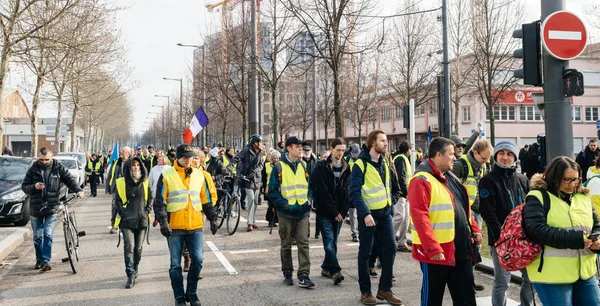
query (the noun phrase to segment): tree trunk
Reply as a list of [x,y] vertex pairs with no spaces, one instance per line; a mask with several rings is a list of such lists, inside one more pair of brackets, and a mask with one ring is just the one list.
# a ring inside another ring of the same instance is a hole
[[72,152],[76,152],[76,124],[78,109],[78,104],[74,102],[74,106],[71,120],[72,124],[71,131],[71,147],[70,151]]
[[57,91],[57,106],[58,110],[57,115],[57,123],[55,129],[56,141],[57,145],[55,150],[57,154],[61,152],[60,143],[61,145],[61,139],[60,134],[62,122],[63,103],[62,102],[64,91],[66,85],[64,82]]
[[493,107],[491,103],[491,101],[489,104],[488,111],[490,119],[489,122],[490,142],[492,146],[495,146],[495,121]]
[[38,109],[40,101],[41,88],[44,82],[44,75],[38,73],[38,76],[36,78],[36,85],[32,103],[31,116],[31,131],[32,135],[31,148],[31,157],[37,157],[38,149],[38,124],[37,120],[38,116]]
[[341,106],[340,95],[340,86],[338,72],[334,70],[333,72],[334,78],[334,107],[335,133],[335,137],[343,137],[342,122]]
[[273,142],[273,148],[277,148],[278,139],[277,138],[279,128],[278,123],[278,111],[276,99],[276,86],[272,86],[271,96],[272,110],[272,120]]
[[226,148],[227,146],[226,140],[227,124],[227,120],[224,120],[223,123],[222,135],[222,139],[224,143],[223,144]]
[[10,40],[4,38],[4,44],[2,48],[2,53],[0,61],[0,148],[3,148],[5,144],[3,143],[4,137],[4,118],[3,105],[4,89],[9,70],[9,50],[8,44],[10,44]]
[[104,151],[104,135],[105,133],[103,128],[101,131],[100,137],[99,146],[97,151],[100,152],[100,151]]

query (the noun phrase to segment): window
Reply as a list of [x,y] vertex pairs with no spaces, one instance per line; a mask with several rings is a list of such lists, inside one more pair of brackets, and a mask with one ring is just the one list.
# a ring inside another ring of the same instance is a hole
[[580,122],[582,121],[581,112],[581,107],[579,106],[573,106],[572,109],[572,121],[575,122]]
[[438,108],[437,101],[436,101],[429,104],[429,115],[431,115],[433,116],[438,114]]
[[466,106],[467,107],[462,107],[463,121],[464,122],[470,122],[471,120],[470,107]]
[[600,107],[586,107],[585,110],[585,121],[595,121],[599,119],[600,115],[599,116],[600,111]]
[[[495,105],[497,106],[493,106],[494,118],[495,120],[500,121],[514,121],[515,119],[515,107],[513,106],[501,105]],[[486,120],[490,120],[488,111],[486,111]]]
[[371,121],[375,122],[377,117],[376,116],[376,110],[372,108],[368,110],[367,117],[365,121]]
[[416,107],[415,108],[415,116],[423,116],[425,113],[425,106],[426,105],[422,104]]
[[398,105],[396,105],[395,108],[395,118],[398,119],[403,119],[402,107]]
[[542,119],[541,113],[539,109],[535,106],[521,106],[520,109],[520,121],[541,121]]
[[381,107],[381,121],[390,121],[391,119],[391,106],[387,105]]

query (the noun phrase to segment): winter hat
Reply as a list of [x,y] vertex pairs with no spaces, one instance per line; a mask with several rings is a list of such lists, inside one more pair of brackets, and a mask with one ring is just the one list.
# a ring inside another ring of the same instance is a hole
[[494,160],[496,160],[496,156],[499,152],[503,150],[507,150],[513,153],[515,157],[515,162],[519,154],[517,153],[519,152],[517,146],[513,143],[509,141],[499,141],[494,148]]
[[356,143],[355,143],[350,146],[351,149],[350,154],[352,157],[353,158],[358,158],[358,156],[360,152],[360,146]]

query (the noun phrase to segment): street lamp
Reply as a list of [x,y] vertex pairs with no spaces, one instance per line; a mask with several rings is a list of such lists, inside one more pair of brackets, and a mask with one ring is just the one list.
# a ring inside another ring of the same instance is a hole
[[[165,95],[154,95],[155,97],[160,98],[166,98],[167,100],[167,110],[168,118],[167,120],[171,123],[170,101],[170,97]],[[167,135],[168,141],[168,145],[172,144],[171,143],[171,130],[169,127],[168,129],[166,125],[163,125],[163,129],[167,129],[168,131],[168,137]]]
[[[177,43],[177,46],[184,47],[191,47],[197,49],[202,49],[202,105],[203,109],[206,109],[206,97],[205,88],[206,84],[205,79],[205,46],[203,45],[196,45]],[[202,129],[202,147],[205,147],[207,143],[206,136],[206,129]],[[196,97],[196,86],[194,86],[194,97]],[[196,54],[194,52],[194,65],[195,63],[195,56]],[[195,82],[196,78],[194,76],[194,85],[196,84]],[[195,72],[195,66],[193,71]]]
[[[180,84],[180,102],[179,117],[178,115],[179,120],[178,125],[178,129],[180,129],[184,126],[182,124],[183,120],[182,118],[183,110],[183,94],[182,90],[183,86],[183,79],[179,78],[171,78],[163,77],[163,80],[178,81]],[[183,132],[182,130],[178,131],[182,133],[181,140],[183,144]]]

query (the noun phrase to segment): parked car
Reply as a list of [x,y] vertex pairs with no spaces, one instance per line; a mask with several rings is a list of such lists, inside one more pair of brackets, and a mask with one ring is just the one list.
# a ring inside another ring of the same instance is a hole
[[6,224],[13,223],[19,226],[23,226],[27,224],[29,220],[29,198],[21,189],[21,185],[27,171],[34,161],[32,158],[22,157],[0,156],[0,223]]
[[71,175],[75,177],[78,182],[79,186],[83,188],[85,185],[85,181],[84,181],[86,176],[84,167],[81,167],[79,161],[76,157],[64,156],[55,156],[53,160],[57,160],[60,162],[67,168]]
[[57,156],[69,156],[74,157],[78,159],[80,165],[79,165],[83,173],[83,185],[80,185],[81,188],[84,188],[87,184],[87,175],[85,172],[85,168],[87,165],[87,157],[86,153],[76,152],[61,152],[56,155]]

